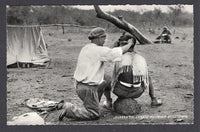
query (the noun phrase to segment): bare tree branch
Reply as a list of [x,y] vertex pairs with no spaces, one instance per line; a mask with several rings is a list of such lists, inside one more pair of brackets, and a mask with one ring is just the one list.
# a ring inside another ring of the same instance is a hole
[[98,5],[94,5],[95,10],[97,14],[97,17],[100,18],[104,19],[112,23],[119,28],[123,29],[133,35],[140,43],[141,44],[152,44],[152,41],[148,39],[137,29],[132,25],[126,21],[124,20],[122,16],[119,16],[118,18],[102,11]]

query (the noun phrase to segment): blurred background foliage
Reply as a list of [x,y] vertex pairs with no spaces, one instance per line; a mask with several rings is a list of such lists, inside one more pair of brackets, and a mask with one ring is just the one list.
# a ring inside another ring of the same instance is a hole
[[[96,12],[93,10],[83,10],[76,8],[74,8],[70,6],[63,5],[61,6],[7,6],[7,24],[12,25],[32,25],[55,24],[75,24],[83,26],[100,26],[106,28],[111,31],[115,31],[114,32],[118,30],[114,25],[102,19],[97,18],[96,16]],[[150,28],[161,27],[165,25],[173,27],[186,26],[193,26],[193,14],[191,13],[181,11],[183,7],[180,5],[178,5],[174,7],[169,7],[169,12],[167,13],[163,12],[159,9],[155,9],[151,11],[147,11],[143,13],[138,12],[134,11],[116,10],[113,12],[107,12],[115,16],[123,16],[125,20],[137,27],[140,28]]]

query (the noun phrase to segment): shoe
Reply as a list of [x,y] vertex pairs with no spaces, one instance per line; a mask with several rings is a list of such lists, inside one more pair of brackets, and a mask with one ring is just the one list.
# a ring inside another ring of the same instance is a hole
[[62,109],[64,104],[64,100],[61,100],[56,106],[57,111],[58,110]]
[[67,113],[67,110],[71,108],[72,106],[73,108],[73,104],[68,102],[67,102],[62,105],[62,109],[64,109],[59,116],[59,119],[61,122],[66,115]]
[[154,98],[151,102],[151,107],[155,107],[163,105],[162,104],[162,103],[161,99]]
[[62,121],[66,114],[66,110],[63,110],[59,116],[59,121]]
[[112,110],[112,99],[110,99],[103,102],[103,107],[109,110]]

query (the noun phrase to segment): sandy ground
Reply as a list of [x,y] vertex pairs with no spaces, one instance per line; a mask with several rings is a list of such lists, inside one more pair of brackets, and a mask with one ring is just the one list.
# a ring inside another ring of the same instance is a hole
[[[107,111],[101,107],[101,118],[96,121],[76,121],[68,119],[64,119],[62,122],[58,121],[58,116],[60,111],[51,112],[45,119],[46,122],[49,122],[53,125],[78,124],[124,124],[177,124],[193,123],[194,117],[193,113],[194,109],[193,103],[194,99],[193,94],[194,89],[193,82],[194,77],[193,58],[193,28],[177,28],[176,32],[173,36],[173,44],[136,45],[136,51],[146,58],[149,68],[149,73],[152,78],[156,96],[162,99],[163,105],[157,108],[150,108],[150,99],[148,95],[148,90],[139,98],[137,100],[142,106],[142,110],[140,114],[135,116],[125,117],[114,112]],[[87,33],[80,32],[78,33],[70,33],[62,34],[61,29],[51,28],[43,28],[44,36],[45,40],[48,45],[48,50],[51,61],[49,68],[37,68],[23,69],[21,68],[7,69],[7,120],[11,120],[12,117],[20,115],[27,112],[31,112],[34,111],[22,105],[24,100],[30,98],[42,98],[57,101],[63,100],[78,104],[82,103],[75,92],[75,88],[73,86],[73,74],[75,70],[78,55],[82,47],[89,42],[87,39]],[[119,37],[120,33],[109,33],[107,41],[108,46],[115,41]],[[106,63],[106,73],[111,75],[113,66],[113,63]],[[146,35],[153,40],[156,36],[156,34],[146,33]],[[101,103],[106,99],[103,96]],[[115,100],[117,96],[113,95],[112,96]],[[177,35],[180,39],[174,39]],[[67,40],[71,39],[71,41]]]

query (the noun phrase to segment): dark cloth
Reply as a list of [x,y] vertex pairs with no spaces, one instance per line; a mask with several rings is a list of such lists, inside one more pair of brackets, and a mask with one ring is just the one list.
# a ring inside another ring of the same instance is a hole
[[132,72],[133,74],[132,66],[126,66],[122,67],[123,69],[123,73],[120,74],[118,78],[118,81],[121,81],[127,83],[133,84],[133,76]]
[[159,36],[155,39],[163,39],[165,41],[169,41],[167,40],[171,41],[171,37],[168,35],[164,35],[166,36]]
[[160,35],[155,39],[159,39],[160,40],[161,38],[161,42],[167,43],[171,43],[171,36],[170,38],[171,32],[168,30],[162,30],[164,31],[160,34],[162,35]]
[[162,33],[155,39],[161,39],[163,36],[164,40],[172,39],[170,38],[171,32],[168,30],[163,30]]
[[134,88],[133,86],[131,87],[127,87],[123,85],[118,81],[115,86],[113,92],[113,93],[119,97],[120,98],[137,98],[141,96],[145,89],[146,88],[142,87]]
[[[138,76],[134,76],[133,73],[132,66],[124,66],[122,67],[123,71],[118,77],[118,80],[114,87],[113,92],[116,95],[120,98],[137,98],[141,96],[145,89],[144,82],[142,82],[142,79],[138,79]],[[139,87],[134,87],[134,85],[133,85],[130,87],[124,86],[124,85],[120,83],[120,81],[124,83],[133,84],[140,84],[141,82],[141,86]]]

